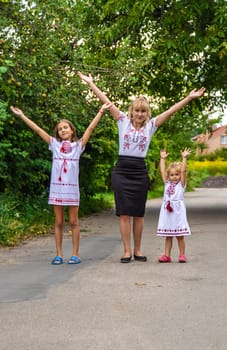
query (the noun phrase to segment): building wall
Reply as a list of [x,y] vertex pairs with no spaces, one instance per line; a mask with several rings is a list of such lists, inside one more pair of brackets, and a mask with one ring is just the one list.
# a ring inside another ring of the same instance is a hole
[[204,155],[215,151],[219,149],[227,149],[227,144],[222,144],[221,141],[221,137],[227,135],[227,126],[223,126],[215,130],[214,131],[212,135],[209,135],[208,132],[206,134],[200,135],[197,137],[195,142],[199,144],[200,143],[202,143],[206,145],[207,147],[201,152],[202,151],[198,148],[196,153],[199,154],[204,154]]

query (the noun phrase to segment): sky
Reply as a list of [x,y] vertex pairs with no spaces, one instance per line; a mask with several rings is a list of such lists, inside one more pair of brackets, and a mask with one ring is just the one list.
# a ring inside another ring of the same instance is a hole
[[222,120],[222,125],[226,125],[227,123],[227,109],[225,109],[224,113],[223,122]]
[[[227,125],[227,106],[224,111],[224,114],[221,122],[216,125],[220,126],[223,125]],[[221,113],[217,112],[213,114],[213,118],[212,117],[211,115],[211,119],[215,118],[217,116]]]
[[222,125],[227,125],[227,107],[224,111],[224,115],[221,123],[219,124]]

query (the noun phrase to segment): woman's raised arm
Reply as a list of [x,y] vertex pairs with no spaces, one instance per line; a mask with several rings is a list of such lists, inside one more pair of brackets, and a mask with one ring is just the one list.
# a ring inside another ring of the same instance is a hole
[[[87,84],[91,89],[94,93],[100,100],[103,104],[107,103],[111,103],[111,102],[107,96],[97,87],[93,81],[91,74],[87,75],[85,75],[80,72],[77,73],[81,80],[82,80],[87,83]],[[110,109],[109,110],[114,119],[118,119],[120,112],[120,110],[116,107],[114,103],[112,103],[112,105]]]

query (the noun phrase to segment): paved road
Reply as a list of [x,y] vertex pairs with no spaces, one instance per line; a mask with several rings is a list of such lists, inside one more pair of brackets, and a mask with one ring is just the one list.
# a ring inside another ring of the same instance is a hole
[[[163,253],[164,240],[155,234],[161,199],[152,200],[148,202],[143,242],[144,252],[148,257],[148,263],[132,262],[128,264],[120,264],[119,259],[122,253],[117,220],[112,210],[81,220],[82,237],[81,242],[82,264],[74,266],[51,266],[50,261],[54,254],[54,240],[52,236],[38,239],[11,250],[0,250],[0,350],[7,350],[126,350],[226,350],[227,338],[227,256],[226,252],[227,240],[227,189],[204,189],[186,194],[186,203],[188,211],[188,218],[192,231],[192,236],[187,238],[187,255],[189,260],[187,264],[179,264],[177,260],[178,254],[176,241],[173,248],[173,263],[164,265],[157,262],[157,256]],[[71,241],[69,236],[65,234],[64,244],[65,260],[70,256]]]

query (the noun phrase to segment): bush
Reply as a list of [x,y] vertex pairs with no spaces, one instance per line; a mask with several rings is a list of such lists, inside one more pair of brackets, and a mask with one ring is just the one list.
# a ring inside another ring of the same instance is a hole
[[42,196],[34,198],[27,198],[27,199],[14,196],[15,195],[1,194],[0,197],[0,245],[3,246],[13,246],[22,240],[24,240],[30,237],[48,233],[53,225],[53,215],[52,208],[47,205],[46,197]]
[[206,155],[199,155],[195,157],[195,160],[202,161],[208,160],[209,161],[222,160],[222,161],[227,160],[227,149],[220,149]]
[[201,161],[191,161],[188,163],[188,167],[189,171],[193,171],[196,175],[200,176],[200,174],[207,173],[208,176],[214,176],[227,175],[227,161],[218,160],[218,159],[214,161],[207,160]]

